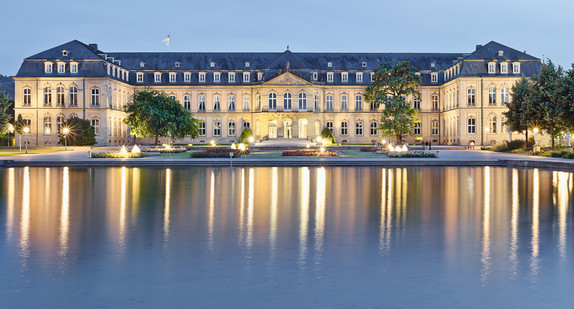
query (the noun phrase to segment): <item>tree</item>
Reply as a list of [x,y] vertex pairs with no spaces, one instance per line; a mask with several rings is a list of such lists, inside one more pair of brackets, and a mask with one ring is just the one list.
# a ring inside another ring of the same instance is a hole
[[528,129],[530,128],[533,117],[529,113],[530,109],[528,107],[528,97],[530,93],[530,80],[524,76],[511,87],[512,98],[507,105],[508,110],[503,113],[506,118],[506,123],[511,131],[525,131],[525,135],[526,139],[525,148],[528,148]]
[[189,136],[194,139],[199,135],[198,126],[198,121],[192,117],[191,113],[183,108],[180,103],[163,92],[155,90],[148,89],[136,92],[132,97],[132,101],[123,108],[129,116],[123,121],[131,127],[131,133],[137,137],[143,138],[149,136],[155,136],[155,144],[158,144],[159,137],[169,137],[172,139],[180,139]]
[[415,125],[415,119],[418,111],[405,100],[409,96],[418,99],[420,98],[419,88],[420,84],[420,76],[416,75],[417,71],[408,61],[398,62],[394,67],[388,63],[380,63],[378,69],[374,71],[374,82],[369,85],[366,89],[366,100],[377,107],[384,105],[381,117],[381,124],[379,128],[386,136],[395,136],[398,142],[402,141],[403,136],[411,132]]
[[13,118],[13,112],[14,114],[13,107],[14,101],[5,94],[5,92],[0,92],[0,132],[6,132],[9,123]]
[[325,127],[322,131],[320,135],[321,138],[324,139],[328,140],[330,144],[335,144],[335,138],[332,131],[329,128]]
[[249,128],[245,128],[241,134],[238,139],[238,143],[249,144],[250,144],[249,139],[249,138],[253,136],[252,132]]
[[[95,130],[91,124],[89,120],[86,120],[75,117],[73,117],[66,120],[63,124],[62,128],[69,128],[69,132],[67,135],[67,145],[74,146],[85,146],[92,145],[96,144],[95,135]],[[65,144],[66,142],[63,134],[59,134],[59,140],[61,144]]]

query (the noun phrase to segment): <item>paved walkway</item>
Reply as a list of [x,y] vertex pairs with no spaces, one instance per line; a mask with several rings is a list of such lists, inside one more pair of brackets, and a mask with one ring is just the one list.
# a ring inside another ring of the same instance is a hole
[[90,159],[87,150],[38,154],[29,154],[0,157],[0,167],[35,166],[140,166],[144,167],[187,166],[228,166],[232,164],[236,166],[488,166],[534,167],[565,170],[574,170],[574,160],[523,155],[476,150],[438,150],[439,158],[401,158],[373,157],[357,158],[335,157],[325,158],[297,157],[271,158],[267,159],[261,158],[215,159],[160,158],[156,157],[149,157],[129,159]]

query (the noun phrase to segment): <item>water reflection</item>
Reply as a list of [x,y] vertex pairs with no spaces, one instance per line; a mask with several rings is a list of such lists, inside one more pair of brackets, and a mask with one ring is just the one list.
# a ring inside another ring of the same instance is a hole
[[30,201],[31,197],[30,182],[30,171],[29,167],[25,167],[24,170],[23,180],[22,201],[20,229],[20,256],[22,259],[22,267],[27,266],[27,260],[30,254],[30,222],[31,216]]
[[533,207],[532,212],[532,226],[531,249],[531,264],[530,262],[532,280],[536,281],[538,275],[539,267],[539,213],[540,191],[539,169],[534,169],[533,174],[533,192],[532,203]]
[[69,170],[68,166],[63,168],[62,187],[62,204],[60,214],[60,230],[59,249],[58,254],[64,259],[67,255],[69,247],[69,239],[70,217],[70,193]]
[[270,209],[271,207],[270,216],[270,246],[272,258],[275,254],[276,244],[277,229],[278,195],[278,167],[274,167],[270,170],[272,171],[271,182],[271,194]]
[[512,279],[516,279],[518,268],[518,248],[519,250],[518,242],[519,204],[520,200],[519,195],[519,178],[517,169],[512,169],[512,196],[511,225],[511,233],[510,256],[509,255],[510,263],[510,274]]
[[16,207],[15,202],[15,168],[8,168],[8,177],[7,200],[7,211],[6,230],[7,240],[12,241],[14,225],[15,207]]
[[490,167],[484,167],[484,195],[483,202],[484,200],[483,212],[483,227],[482,246],[481,261],[482,265],[481,276],[481,281],[484,282],[487,280],[491,270],[490,233],[490,190],[491,179],[490,172]]
[[301,175],[298,180],[299,184],[300,199],[299,204],[299,212],[300,216],[299,223],[299,264],[303,266],[306,262],[307,252],[307,245],[309,222],[309,204],[310,200],[309,193],[309,181],[308,168],[304,167],[300,169]]
[[[318,168],[316,171],[316,198],[315,225],[315,263],[316,267],[320,265],[323,256],[324,246],[325,219],[326,203],[326,179],[325,168]],[[305,179],[305,183],[309,183],[309,170],[310,169],[306,168],[304,174]]]
[[558,247],[560,256],[563,261],[566,257],[566,250],[567,228],[567,219],[569,200],[570,189],[569,188],[569,183],[571,183],[572,175],[571,173],[559,172],[554,171],[553,175],[556,199],[554,204],[557,204],[558,210],[558,224],[559,228]]

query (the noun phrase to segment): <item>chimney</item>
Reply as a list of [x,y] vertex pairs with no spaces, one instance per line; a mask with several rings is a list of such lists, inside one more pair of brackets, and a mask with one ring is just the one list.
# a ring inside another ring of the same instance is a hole
[[483,47],[481,46],[483,45],[476,45],[476,49],[474,50],[477,50]]
[[98,50],[98,45],[96,43],[92,43],[88,45],[90,46],[89,47],[95,50]]

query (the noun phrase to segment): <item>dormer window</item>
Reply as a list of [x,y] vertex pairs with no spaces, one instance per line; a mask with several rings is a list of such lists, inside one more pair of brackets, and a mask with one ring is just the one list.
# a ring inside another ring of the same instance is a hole
[[430,65],[431,68],[435,68],[436,65],[435,62],[431,62]]
[[181,64],[180,62],[175,62],[175,67],[178,68],[182,65]]
[[247,62],[247,60],[244,64],[246,68],[250,67],[250,62]]
[[341,75],[341,81],[344,82],[348,82],[348,72],[342,72]]
[[503,50],[499,50],[498,53],[498,57],[503,57],[504,53],[504,51]]
[[362,62],[362,67],[365,68],[367,67],[367,62]]
[[518,62],[514,62],[513,65],[513,74],[520,74],[520,63]]
[[220,82],[221,78],[221,73],[217,72],[212,73],[214,74],[213,76],[214,78],[213,77],[214,82]]
[[332,62],[328,62],[327,65],[327,67],[331,68],[332,66]]
[[334,79],[334,73],[332,72],[328,72],[327,75],[327,82],[328,82],[332,83]]
[[356,82],[358,83],[362,83],[363,81],[363,73],[361,72],[357,72],[356,75]]
[[494,62],[489,62],[488,65],[488,73],[491,74],[495,74],[496,72],[496,63]]
[[52,73],[53,69],[53,64],[50,62],[45,62],[45,73]]
[[143,83],[144,79],[144,73],[140,72],[137,72],[136,75],[136,81],[139,83]]
[[174,72],[170,72],[169,75],[169,82],[174,83],[176,82],[176,73]]
[[145,62],[140,62],[140,67],[143,68],[145,67]]
[[58,73],[62,74],[65,73],[65,63],[61,62],[58,62],[57,66],[58,70]]
[[228,80],[230,83],[234,83],[235,81],[235,73],[233,72],[229,72],[228,75]]
[[508,74],[508,63],[504,62],[500,64],[500,73],[503,74]]
[[243,82],[247,83],[248,82],[250,81],[250,73],[248,72],[244,72],[243,75]]
[[434,72],[432,73],[431,74],[431,82],[435,83],[438,82],[438,73]]
[[73,75],[74,74],[78,73],[78,63],[72,62],[70,64],[70,71]]
[[264,76],[262,72],[258,72],[257,74],[257,78],[259,82],[260,81],[263,80],[263,76]]
[[204,83],[206,80],[206,73],[204,72],[200,72],[199,75],[199,82]]
[[373,82],[374,82],[374,72],[371,72],[370,75],[370,81]]
[[161,72],[155,72],[154,75],[154,82],[157,83],[161,83]]
[[211,61],[210,63],[210,67],[213,68],[215,67],[215,62]]
[[191,82],[191,73],[189,72],[185,72],[184,75],[184,82],[188,83]]
[[64,57],[68,57],[69,56],[69,52],[66,50],[62,50],[62,56]]
[[310,75],[312,75],[312,80],[317,81],[318,79],[318,73],[316,72],[314,72]]

